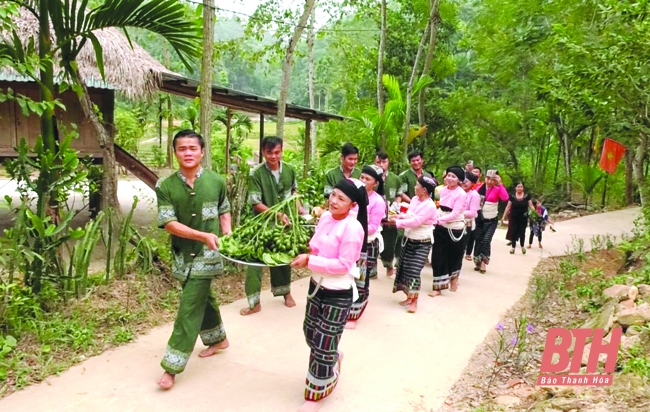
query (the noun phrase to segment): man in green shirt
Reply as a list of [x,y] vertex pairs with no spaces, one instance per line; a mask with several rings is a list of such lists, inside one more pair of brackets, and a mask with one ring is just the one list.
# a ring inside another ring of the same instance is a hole
[[340,165],[341,166],[330,169],[325,176],[324,193],[325,198],[328,199],[334,188],[339,181],[344,178],[360,178],[361,174],[361,170],[355,167],[358,160],[359,149],[351,143],[348,142],[343,145],[341,150]]
[[423,169],[423,153],[417,149],[409,153],[408,157],[411,168],[403,172],[399,175],[401,182],[402,201],[410,203],[411,198],[415,195],[415,186],[419,178],[424,175],[424,176],[433,177],[431,174]]
[[[252,169],[249,181],[249,202],[252,206],[255,214],[261,213],[281,202],[296,192],[297,188],[295,169],[290,165],[282,162],[283,146],[282,139],[275,137],[265,137],[262,141],[262,152],[265,162]],[[245,289],[249,306],[240,310],[240,315],[245,316],[261,311],[260,295],[262,283],[262,271],[260,267],[248,266],[245,285]],[[283,296],[287,307],[292,307],[296,304],[290,293],[291,275],[291,266],[270,267],[271,289],[274,296]],[[289,224],[288,217],[283,213],[281,218],[285,224]],[[304,210],[299,210],[300,214],[304,214]]]
[[168,177],[158,181],[155,189],[158,203],[158,225],[171,234],[173,262],[172,275],[182,282],[183,287],[177,317],[161,365],[165,372],[158,382],[161,388],[167,390],[173,387],[176,375],[184,370],[199,335],[206,348],[199,353],[199,357],[209,357],[229,346],[218,305],[210,289],[212,278],[223,270],[223,264],[218,252],[218,234],[229,234],[231,229],[230,205],[226,195],[226,183],[216,172],[201,168],[201,162],[204,155],[204,142],[202,136],[190,130],[184,130],[177,133],[173,140],[174,151],[180,169]]
[[[382,151],[377,151],[374,163],[384,170],[383,179],[384,177],[384,195],[387,202],[387,211],[394,202],[400,202],[402,193],[401,188],[401,180],[398,175],[389,172],[389,158],[386,152]],[[383,264],[387,271],[387,276],[390,277],[394,275],[394,268],[393,263],[395,255],[396,240],[398,232],[396,226],[387,225],[382,226],[382,235],[384,243],[384,248],[380,255]]]
[[[413,150],[407,155],[411,168],[403,172],[399,175],[401,182],[401,201],[410,203],[412,197],[415,196],[415,186],[419,178],[424,175],[424,176],[433,177],[431,174],[423,169],[423,153],[418,150]],[[402,248],[403,230],[399,230],[396,242],[395,255],[396,259],[399,260]]]

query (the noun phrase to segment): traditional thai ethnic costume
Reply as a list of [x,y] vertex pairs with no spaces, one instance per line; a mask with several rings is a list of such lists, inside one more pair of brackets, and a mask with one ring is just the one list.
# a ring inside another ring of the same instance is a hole
[[[466,229],[467,225],[464,219],[464,212],[467,193],[458,185],[453,191],[444,186],[440,192],[440,207],[437,224],[434,231],[434,240],[432,252],[433,286],[433,290],[438,291],[448,289],[451,281],[459,277],[466,245],[467,235]],[[464,181],[464,172],[462,168],[456,166],[448,169],[448,172],[457,175],[460,181]]]
[[368,235],[365,262],[360,263],[365,265],[365,269],[362,268],[362,272],[365,273],[364,279],[355,279],[359,295],[359,298],[353,302],[349,316],[349,320],[356,320],[360,318],[364,311],[367,305],[369,297],[370,278],[377,276],[377,261],[380,251],[384,248],[381,222],[386,215],[386,204],[385,200],[381,195],[384,190],[382,180],[381,168],[377,166],[364,166],[361,172],[372,176],[379,184],[376,191],[372,191],[368,195],[367,218]]
[[[291,196],[297,189],[295,169],[290,165],[280,161],[279,171],[272,171],[265,162],[253,168],[249,180],[249,202],[252,206],[262,203],[268,207],[272,207]],[[250,310],[260,303],[260,295],[262,284],[262,268],[255,266],[247,266],[246,273],[245,290]],[[272,296],[284,296],[290,293],[291,275],[291,270],[290,266],[269,267]]]
[[[382,235],[384,243],[384,247],[380,254],[381,260],[385,269],[394,269],[394,263],[396,244],[398,235],[398,231],[395,226],[385,225],[382,228]],[[384,177],[384,195],[387,202],[387,206],[393,204],[398,196],[402,195],[401,188],[401,181],[398,175],[387,171]],[[389,218],[388,214],[385,218]]]
[[311,252],[308,259],[308,267],[312,272],[303,327],[305,338],[310,349],[309,366],[306,380],[305,399],[309,401],[318,401],[328,396],[337,384],[340,372],[340,365],[338,347],[353,301],[359,299],[355,279],[361,275],[357,264],[367,240],[367,217],[366,213],[367,195],[362,183],[358,186],[350,180],[344,179],[335,186],[359,205],[359,211],[356,215],[351,213],[343,219],[334,219],[330,212],[326,212],[321,216],[310,243]]
[[[399,175],[401,183],[400,192],[407,195],[411,200],[415,195],[415,186],[421,177],[427,177],[435,179],[432,174],[422,169],[419,177],[414,169],[410,168]],[[398,228],[395,250],[395,256],[398,261],[401,255],[401,251],[404,243],[403,239],[404,235],[404,230]]]
[[[464,217],[467,224],[467,230],[468,234],[467,239],[467,243],[465,255],[471,260],[471,256],[473,251],[475,240],[476,218],[481,207],[481,199],[479,194],[474,188],[475,184],[470,190],[466,192],[467,194],[464,211]],[[470,173],[466,173],[466,178],[473,182],[477,181],[477,177]]]
[[509,196],[503,184],[489,187],[486,183],[478,190],[482,200],[482,205],[481,209],[483,218],[483,222],[477,222],[475,237],[476,241],[474,251],[474,262],[477,268],[483,263],[489,264],[491,252],[491,241],[498,225],[498,200],[505,201],[509,200]]
[[[182,282],[182,291],[178,313],[174,325],[161,365],[163,369],[171,374],[177,374],[183,372],[195,345],[197,336],[200,336],[204,345],[209,346],[220,343],[227,338],[218,304],[210,289],[211,279],[223,271],[222,260],[217,250],[208,249],[203,242],[187,239],[172,235],[171,240],[173,260],[172,272],[174,277]],[[213,171],[202,169],[197,173],[193,188],[188,185],[185,176],[179,171],[166,178],[159,180],[155,189],[158,203],[158,226],[163,229],[167,223],[176,221],[193,229],[209,233],[220,234],[220,216],[230,212],[230,205],[226,195],[226,185],[224,179]]]
[[[415,194],[406,213],[400,215],[396,222],[397,227],[404,230],[404,235],[402,243],[401,254],[397,267],[397,272],[393,288],[393,293],[401,291],[407,294],[409,300],[417,300],[421,286],[421,271],[428,257],[431,246],[433,227],[437,222],[437,210],[434,202],[430,197],[422,201]],[[429,194],[433,193],[436,184],[431,177],[423,177],[419,180],[431,180]]]

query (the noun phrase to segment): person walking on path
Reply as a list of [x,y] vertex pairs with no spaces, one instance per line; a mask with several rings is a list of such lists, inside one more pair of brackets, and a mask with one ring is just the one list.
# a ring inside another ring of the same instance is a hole
[[[253,169],[249,181],[249,202],[252,206],[255,214],[262,213],[297,192],[297,187],[295,169],[290,165],[282,162],[283,148],[283,140],[277,137],[265,137],[262,141],[262,153],[265,161]],[[260,295],[262,284],[262,268],[255,266],[247,266],[246,273],[245,290],[249,306],[240,310],[242,316],[253,314],[261,311]],[[286,307],[294,307],[296,304],[290,292],[291,278],[291,268],[287,266],[269,267],[272,296],[283,296]],[[281,220],[285,225],[290,223],[286,214],[279,213]],[[299,210],[299,214],[304,214],[304,210]],[[299,209],[303,209],[299,202]]]
[[379,253],[384,247],[382,235],[382,228],[381,223],[386,215],[386,200],[382,197],[384,190],[382,176],[384,170],[379,167],[374,165],[362,167],[361,181],[365,184],[368,198],[367,215],[367,229],[368,235],[366,249],[365,269],[361,267],[362,277],[356,281],[357,288],[359,293],[359,298],[353,302],[351,308],[347,323],[345,327],[348,329],[355,329],[357,321],[362,315],[368,303],[369,295],[369,278],[376,277],[377,269],[377,260]]
[[437,223],[437,210],[432,196],[437,185],[433,178],[426,176],[421,176],[415,186],[415,190],[408,212],[391,217],[390,222],[400,229],[405,228],[401,255],[397,265],[397,274],[394,282],[393,293],[400,291],[404,292],[408,298],[399,304],[408,307],[408,313],[415,313],[417,309],[417,303],[421,286],[421,272],[430,252],[433,226]]
[[521,248],[522,254],[526,254],[525,243],[525,234],[528,221],[529,211],[535,210],[530,195],[524,192],[524,186],[522,182],[518,182],[515,188],[515,193],[509,196],[509,200],[500,223],[504,224],[505,217],[509,215],[509,220],[508,224],[511,229],[512,233],[511,239],[512,243],[510,254],[514,254],[517,243],[519,242]]
[[474,260],[475,266],[474,270],[486,273],[486,268],[490,261],[491,249],[491,242],[498,224],[498,204],[499,200],[506,201],[510,198],[507,191],[501,182],[501,179],[496,170],[490,170],[486,175],[485,184],[480,188],[478,192],[481,197],[482,206],[481,211],[483,218],[482,222],[477,221],[477,225],[475,235]]
[[[400,193],[401,191],[401,200],[404,202],[410,203],[412,198],[416,196],[415,191],[415,187],[420,177],[424,176],[432,178],[437,185],[437,181],[432,174],[423,169],[423,153],[418,150],[412,150],[407,156],[409,160],[411,167],[410,169],[403,172],[399,175],[401,182]],[[399,229],[396,241],[395,256],[398,261],[400,257],[403,241],[404,231]]]
[[542,204],[542,200],[533,200],[532,203],[535,208],[535,213],[531,212],[530,219],[530,231],[529,242],[527,248],[531,249],[534,237],[538,237],[538,244],[539,248],[542,248],[542,234],[545,229],[547,223],[552,223],[549,217],[548,211]]
[[[398,175],[389,172],[389,157],[384,151],[377,151],[375,158],[375,165],[379,166],[383,169],[384,195],[387,206],[387,212],[391,205],[401,202],[401,181]],[[385,219],[382,229],[382,235],[384,247],[380,254],[383,266],[386,268],[386,273],[389,278],[394,275],[394,262],[397,236],[398,232],[395,226],[384,224],[388,221]],[[386,214],[386,219],[389,217]]]
[[202,168],[201,163],[204,153],[204,141],[202,136],[190,130],[182,130],[173,137],[173,147],[180,169],[168,177],[158,181],[155,189],[158,209],[158,226],[170,233],[173,259],[173,276],[182,282],[182,292],[177,316],[161,365],[165,372],[157,383],[164,390],[170,390],[175,382],[175,376],[184,370],[195,345],[197,335],[208,348],[201,351],[199,357],[206,358],[229,346],[218,304],[210,289],[212,278],[222,272],[223,264],[218,252],[218,234],[228,235],[231,230],[230,204],[227,198],[225,181],[217,173]]
[[458,279],[462,265],[462,261],[466,245],[467,236],[464,212],[467,194],[459,184],[464,182],[466,173],[460,166],[453,166],[448,168],[444,179],[445,185],[440,192],[440,205],[437,222],[433,234],[434,238],[432,250],[433,290],[427,294],[431,297],[441,295],[442,291],[449,288],[452,292],[457,291]]
[[325,176],[324,193],[325,198],[328,199],[337,183],[342,179],[349,178],[359,179],[361,172],[356,166],[358,159],[359,149],[351,143],[347,142],[341,147],[340,166],[328,170]]
[[[299,411],[316,411],[320,406],[319,401],[330,395],[336,386],[341,372],[341,363],[344,355],[338,348],[350,310],[352,303],[358,299],[355,279],[360,276],[357,262],[364,251],[367,240],[367,192],[362,182],[343,179],[334,186],[329,203],[330,209],[321,216],[310,243],[310,254],[299,254],[292,262],[290,266],[299,268],[308,267],[311,271],[311,276],[303,328],[306,341],[310,349],[309,364],[304,395],[305,402]],[[356,215],[349,213],[355,205],[359,207]]]
[[467,226],[467,243],[465,255],[466,260],[471,261],[475,240],[474,236],[476,225],[475,219],[481,206],[481,201],[480,196],[477,191],[473,189],[474,185],[478,179],[473,173],[465,174],[465,180],[461,186],[467,194],[464,212],[464,215]]

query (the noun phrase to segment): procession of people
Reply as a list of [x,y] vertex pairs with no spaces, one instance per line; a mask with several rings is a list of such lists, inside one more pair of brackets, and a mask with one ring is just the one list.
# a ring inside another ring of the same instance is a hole
[[[316,410],[337,385],[343,358],[339,343],[345,329],[355,329],[370,302],[370,292],[380,259],[389,279],[394,276],[392,293],[403,292],[406,299],[398,303],[410,313],[416,313],[422,285],[421,273],[430,258],[433,282],[427,294],[431,297],[458,291],[463,258],[473,261],[477,271],[485,274],[491,253],[491,241],[497,226],[499,202],[507,203],[503,221],[508,215],[512,229],[512,254],[518,242],[524,254],[525,228],[530,223],[529,249],[535,236],[541,249],[542,232],[549,221],[547,212],[541,202],[524,193],[523,183],[516,184],[514,195],[509,195],[496,170],[486,170],[485,183],[481,182],[482,170],[471,161],[463,166],[447,166],[440,182],[424,168],[424,155],[420,150],[408,153],[410,168],[400,174],[389,170],[390,161],[386,152],[378,151],[373,163],[357,168],[359,149],[349,142],[342,145],[339,165],[325,174],[323,205],[325,212],[320,215],[307,252],[296,255],[291,264],[270,267],[271,290],[274,296],[283,297],[285,306],[291,308],[297,305],[291,294],[291,268],[307,268],[311,273],[303,326],[305,340],[310,350],[302,411]],[[178,314],[161,365],[164,372],[157,384],[167,391],[174,386],[176,376],[184,370],[199,335],[206,347],[198,357],[210,357],[229,346],[219,307],[210,290],[211,279],[223,271],[218,239],[231,233],[230,207],[223,178],[201,166],[204,150],[203,137],[190,130],[183,130],[174,136],[173,145],[180,169],[157,183],[158,225],[170,233],[174,261],[173,274],[183,285]],[[249,181],[249,202],[255,214],[260,214],[298,192],[295,169],[283,161],[283,140],[276,137],[265,137],[260,144],[264,162],[252,169]],[[248,305],[239,312],[244,317],[261,311],[260,293],[263,273],[260,267],[249,265],[246,272],[245,287]],[[282,210],[275,219],[282,225],[291,225],[288,217]],[[297,213],[306,214],[299,201]]]

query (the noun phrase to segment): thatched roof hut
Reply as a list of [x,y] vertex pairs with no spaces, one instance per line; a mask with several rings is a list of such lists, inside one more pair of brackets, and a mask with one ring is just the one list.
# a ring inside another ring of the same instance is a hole
[[[128,39],[118,28],[109,28],[94,32],[103,49],[105,79],[103,81],[98,69],[95,52],[90,41],[85,44],[77,59],[80,74],[89,87],[113,89],[129,99],[150,98],[156,94],[159,89],[162,73],[171,73],[166,68],[151,56],[141,47],[134,42],[129,43]],[[38,34],[38,21],[29,11],[22,9],[16,24],[18,34],[24,44]],[[30,81],[24,78],[20,79],[12,69],[5,67],[0,69],[0,80],[11,81]],[[55,67],[55,75],[61,68]]]

